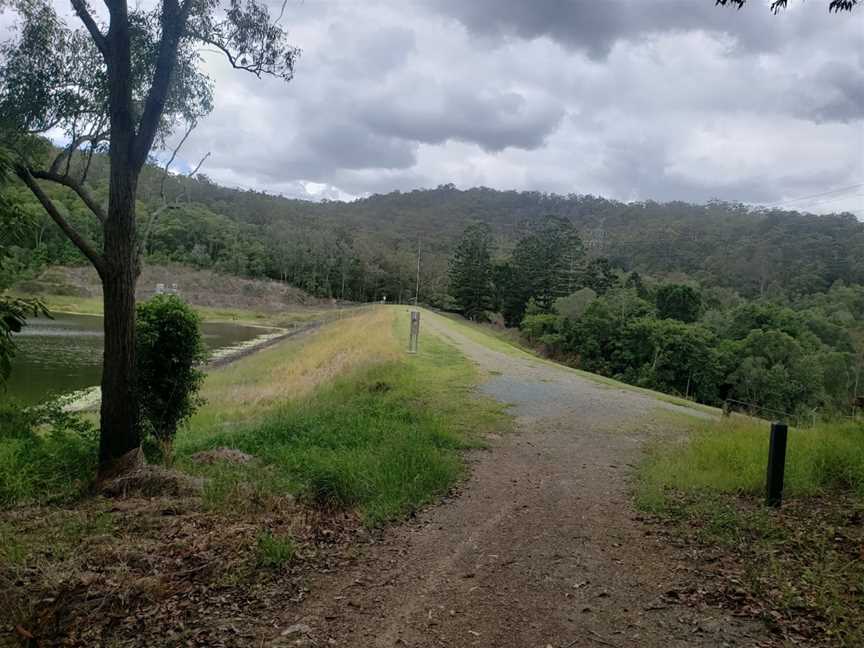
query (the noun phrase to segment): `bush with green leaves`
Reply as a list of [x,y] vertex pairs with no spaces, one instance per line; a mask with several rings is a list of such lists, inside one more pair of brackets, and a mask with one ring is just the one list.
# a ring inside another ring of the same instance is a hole
[[201,364],[207,358],[200,330],[200,319],[197,313],[176,295],[158,295],[137,306],[137,346],[140,394],[142,407],[141,420],[143,431],[153,437],[161,447],[165,459],[170,459],[171,448],[176,431],[196,410],[202,402],[198,394],[204,375]]

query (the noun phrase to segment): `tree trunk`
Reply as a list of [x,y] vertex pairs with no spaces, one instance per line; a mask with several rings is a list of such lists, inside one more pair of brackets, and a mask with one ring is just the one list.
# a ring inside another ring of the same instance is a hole
[[137,452],[140,446],[139,424],[139,405],[136,381],[135,326],[135,287],[136,277],[133,262],[121,267],[112,266],[103,280],[105,345],[104,352],[100,425],[99,471],[102,478],[122,472],[138,462]]
[[100,425],[99,478],[109,477],[132,468],[140,462],[139,401],[136,380],[136,334],[135,289],[139,268],[136,246],[135,213],[136,174],[116,164],[112,170],[109,212],[104,226],[105,242],[105,271],[102,276],[104,307],[104,329],[105,337]]

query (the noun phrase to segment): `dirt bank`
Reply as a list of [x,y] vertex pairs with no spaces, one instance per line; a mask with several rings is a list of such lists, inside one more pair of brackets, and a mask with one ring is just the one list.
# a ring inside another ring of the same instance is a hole
[[[269,280],[255,280],[220,274],[207,270],[200,270],[177,264],[164,265],[145,265],[137,285],[137,298],[141,300],[152,297],[159,283],[170,289],[175,283],[183,297],[191,304],[202,307],[257,310],[267,312],[277,312],[291,306],[310,306],[321,305],[322,301],[295,287]],[[20,282],[13,287],[14,291],[36,295],[40,294],[92,298],[101,297],[101,285],[95,270],[88,266],[64,267],[47,268],[37,279]]]

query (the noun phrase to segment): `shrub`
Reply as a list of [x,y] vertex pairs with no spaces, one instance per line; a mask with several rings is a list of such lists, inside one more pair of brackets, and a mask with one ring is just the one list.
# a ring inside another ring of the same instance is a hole
[[172,443],[178,427],[191,416],[202,402],[198,395],[204,374],[200,367],[206,356],[200,331],[200,317],[176,295],[159,295],[137,306],[137,345],[142,425],[144,432],[155,438],[166,460],[170,460]]
[[555,335],[559,332],[561,324],[561,317],[554,314],[542,313],[540,314],[530,314],[525,316],[520,325],[520,329],[525,337],[532,342],[543,341],[543,337]]

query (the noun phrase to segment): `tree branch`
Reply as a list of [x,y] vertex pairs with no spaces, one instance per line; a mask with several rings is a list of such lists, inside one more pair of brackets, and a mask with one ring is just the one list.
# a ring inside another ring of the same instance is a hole
[[162,32],[153,80],[146,101],[135,139],[133,154],[134,163],[140,168],[144,163],[153,144],[167,100],[172,74],[176,63],[180,38],[185,31],[192,3],[187,0],[181,7],[176,0],[163,0],[162,6],[161,27]]
[[53,201],[47,196],[28,168],[18,167],[15,171],[19,177],[31,191],[52,219],[75,245],[88,259],[96,269],[100,276],[104,275],[105,267],[104,257],[98,252],[93,244],[76,231],[60,213]]
[[103,224],[107,218],[106,213],[86,188],[71,178],[67,175],[62,175],[49,171],[30,170],[29,172],[34,178],[53,182],[67,187],[76,193],[90,210],[99,220]]
[[103,57],[107,59],[108,53],[106,37],[101,31],[90,13],[86,0],[71,0],[71,3],[76,13],[89,32],[96,46],[99,50]]
[[68,146],[63,149],[56,157],[52,163],[50,169],[51,173],[59,174],[60,166],[65,158],[71,159],[73,152],[86,142],[90,142],[91,146],[95,146],[101,142],[107,141],[111,135],[107,132],[101,132],[94,134],[83,135],[73,139]]
[[192,178],[196,175],[206,160],[210,157],[211,153],[207,152],[202,158],[193,170],[189,173],[187,177]]

